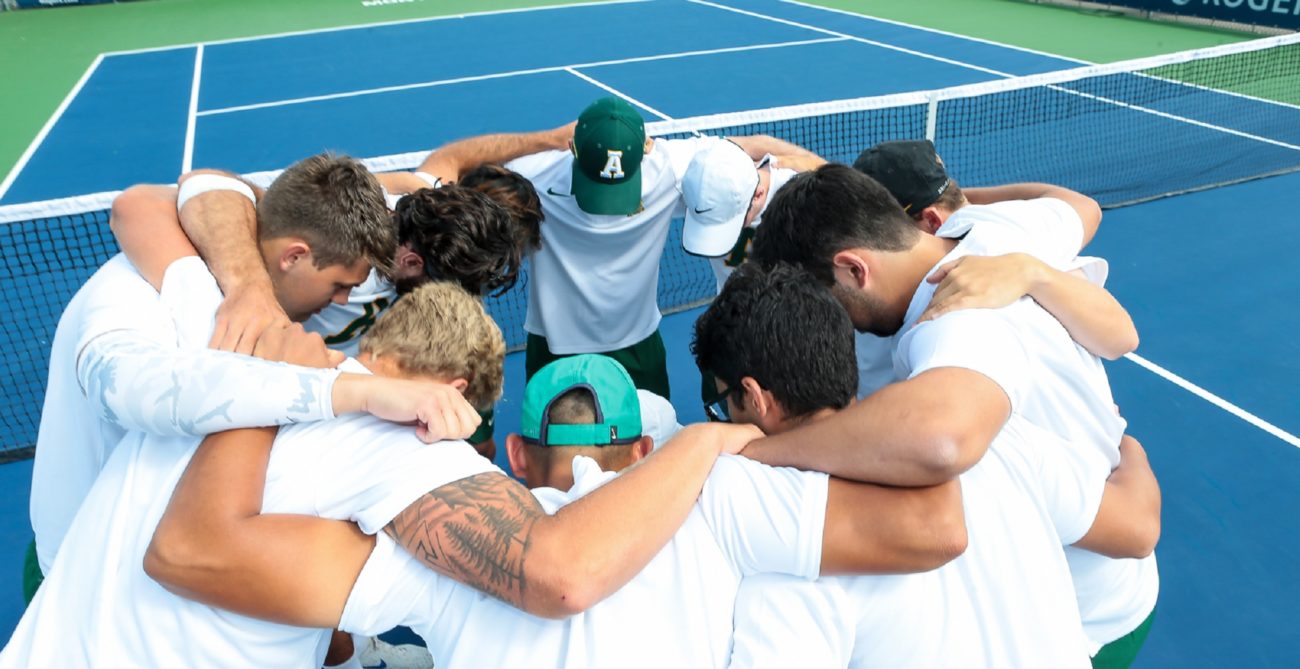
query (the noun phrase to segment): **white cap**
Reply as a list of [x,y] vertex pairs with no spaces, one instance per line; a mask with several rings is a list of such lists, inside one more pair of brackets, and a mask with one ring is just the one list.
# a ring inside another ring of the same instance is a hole
[[732,249],[740,235],[746,213],[759,183],[758,172],[753,161],[746,152],[733,142],[724,140],[713,143],[710,147],[696,153],[686,170],[682,184],[683,195],[687,206],[683,234],[683,246],[688,253],[710,257],[722,256]]
[[642,435],[652,437],[655,450],[670,439],[682,427],[677,421],[677,415],[674,408],[668,400],[652,392],[639,388],[637,392],[641,410],[642,426]]

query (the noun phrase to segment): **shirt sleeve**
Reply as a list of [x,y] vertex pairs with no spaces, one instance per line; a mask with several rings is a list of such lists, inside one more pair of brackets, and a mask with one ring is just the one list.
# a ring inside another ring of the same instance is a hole
[[1020,406],[1029,384],[1027,355],[1015,329],[1007,322],[1006,310],[1021,308],[1018,303],[997,310],[975,309],[953,312],[917,325],[903,335],[895,355],[896,370],[900,378],[911,378],[931,369],[946,367],[964,368],[984,375],[1000,386],[1010,400],[1013,411]]
[[852,605],[832,579],[808,581],[780,575],[769,574],[745,577],[736,596],[733,646],[729,666],[735,669],[785,669],[791,667],[807,667],[828,668],[849,666],[854,642],[851,611]]
[[[268,426],[332,418],[332,387],[339,373],[335,370],[317,370],[269,362],[203,348],[210,337],[213,315],[221,297],[214,280],[196,256],[169,266],[164,282],[175,279],[170,304],[128,265],[105,267],[114,273],[111,281],[97,283],[78,333],[77,375],[80,386],[99,417],[122,428],[166,436],[198,436],[233,428]],[[180,297],[190,287],[194,292],[191,301]],[[178,348],[177,342],[185,342],[187,349]]]
[[1088,532],[1095,521],[1110,471],[1109,464],[1098,449],[1081,446],[1073,446],[1047,430],[1023,422],[1015,427],[1029,447],[1028,451],[1036,456],[1037,478],[1048,513],[1063,545],[1075,544]]
[[742,574],[779,573],[811,579],[819,576],[829,477],[821,473],[770,467],[743,457],[727,456],[718,459],[706,482],[698,503],[706,522],[723,551]]
[[405,625],[420,632],[435,628],[448,589],[438,587],[441,576],[420,564],[398,547],[392,539],[381,533],[376,538],[376,545],[353,586],[339,621],[338,628],[349,633],[371,636],[386,632],[400,625]]
[[319,370],[265,361],[241,355],[203,349],[187,351],[162,345],[129,331],[116,331],[94,339],[82,351],[77,370],[82,389],[101,418],[124,428],[164,436],[200,436],[234,428],[267,426],[333,419],[332,388],[339,374],[338,370]]
[[681,139],[656,139],[652,150],[665,152],[674,175],[676,184],[679,190],[686,171],[695,154],[720,141],[726,141],[721,138],[709,136]]
[[504,167],[523,176],[531,181],[537,180],[543,173],[570,154],[566,151],[556,150],[551,150],[522,156],[507,162]]
[[1083,247],[1083,223],[1077,211],[1065,201],[1053,198],[1038,198],[1038,199],[997,203],[992,207],[1005,207],[1011,215],[1007,217],[1027,246],[1027,252],[1055,267],[1068,266]]
[[446,441],[428,445],[419,440],[411,426],[390,423],[368,416],[359,415],[321,426],[304,426],[307,434],[297,436],[315,442],[327,439],[341,451],[339,457],[321,457],[316,464],[317,487],[315,492],[317,516],[356,522],[365,534],[377,534],[395,517],[426,494],[448,484],[479,474],[489,472],[504,476],[503,472],[463,441]]

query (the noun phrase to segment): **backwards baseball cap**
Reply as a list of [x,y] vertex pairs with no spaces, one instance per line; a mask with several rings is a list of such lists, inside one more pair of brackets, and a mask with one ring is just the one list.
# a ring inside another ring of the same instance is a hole
[[579,116],[573,137],[575,156],[573,163],[572,188],[579,207],[590,214],[627,215],[635,213],[641,206],[641,175],[639,170],[643,156],[646,137],[643,118],[628,102],[616,97],[604,97],[590,104]]
[[[522,410],[521,433],[525,439],[542,446],[600,446],[632,443],[643,434],[639,400],[635,385],[623,365],[608,357],[592,353],[557,359],[539,370],[526,385]],[[574,389],[585,389],[591,393],[595,406],[595,422],[586,424],[551,424],[549,415],[551,407],[558,398]]]
[[930,140],[904,140],[883,142],[862,152],[853,164],[854,168],[880,182],[900,203],[907,214],[912,215],[933,204],[947,189],[951,182],[944,168],[938,159],[934,145]]
[[745,216],[759,184],[759,175],[753,161],[741,147],[730,141],[720,140],[695,154],[683,176],[682,191],[687,206],[683,234],[683,246],[689,253],[711,257],[724,255],[732,249],[741,233]]

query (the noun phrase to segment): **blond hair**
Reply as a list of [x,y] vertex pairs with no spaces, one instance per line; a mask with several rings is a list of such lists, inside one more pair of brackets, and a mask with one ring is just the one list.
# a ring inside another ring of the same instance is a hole
[[391,357],[405,373],[448,380],[462,378],[469,382],[463,396],[480,411],[489,409],[502,393],[505,344],[501,331],[484,309],[480,301],[457,285],[447,282],[433,282],[424,285],[403,296],[379,318],[359,344],[360,351],[376,357]]
[[364,165],[352,158],[324,153],[301,160],[282,172],[269,187],[259,202],[257,210],[259,239],[265,240],[292,236],[304,239],[311,248],[314,263],[318,268],[334,265],[350,266],[363,259],[385,276],[391,276],[393,259],[397,246],[397,231],[388,212],[380,184]]

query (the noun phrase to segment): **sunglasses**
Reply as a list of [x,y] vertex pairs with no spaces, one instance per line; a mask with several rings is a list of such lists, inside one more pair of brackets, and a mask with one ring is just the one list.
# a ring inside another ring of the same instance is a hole
[[743,392],[743,387],[737,385],[720,392],[715,392],[712,396],[705,398],[704,409],[706,415],[710,421],[719,422],[732,422],[728,402],[728,398],[735,393],[739,392]]

